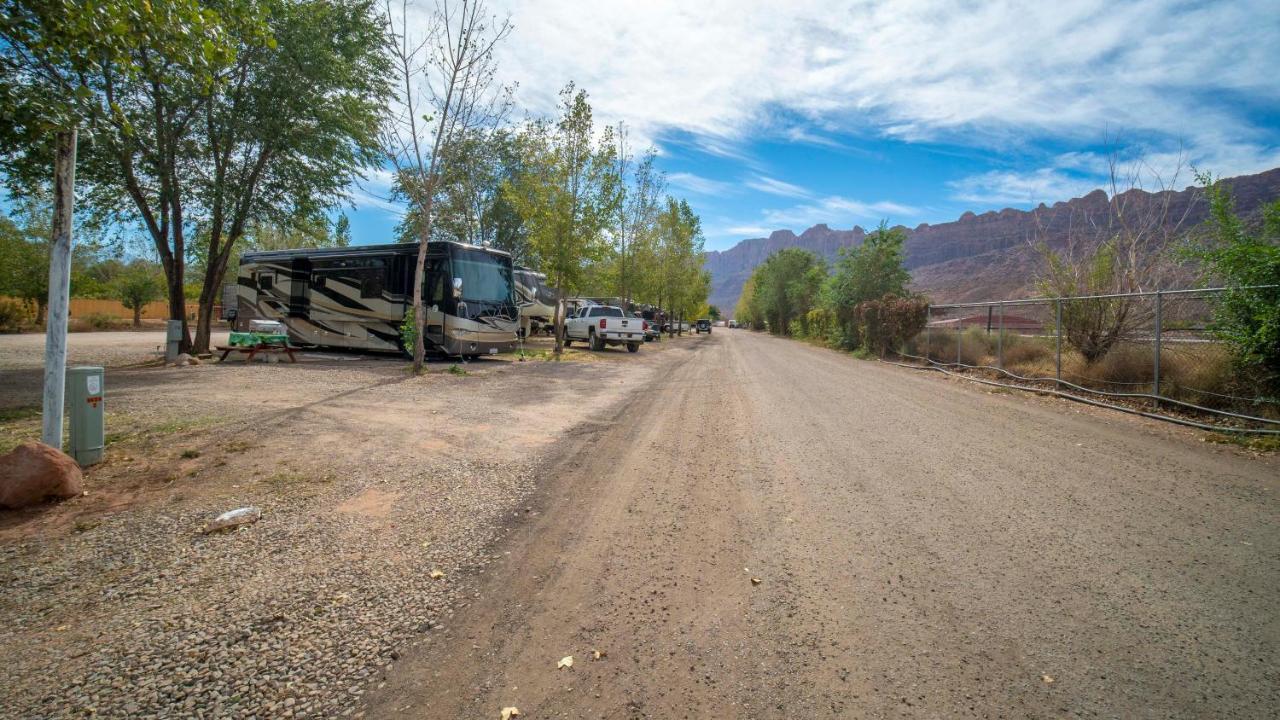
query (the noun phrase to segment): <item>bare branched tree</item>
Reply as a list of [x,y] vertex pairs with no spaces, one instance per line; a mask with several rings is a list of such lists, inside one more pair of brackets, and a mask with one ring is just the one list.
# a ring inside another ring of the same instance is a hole
[[[1107,155],[1108,191],[1105,201],[1077,203],[1063,218],[1052,214],[1047,225],[1038,213],[1036,248],[1045,263],[1039,278],[1040,292],[1059,298],[1082,298],[1062,302],[1063,337],[1091,364],[1105,356],[1114,346],[1153,318],[1151,304],[1129,294],[1164,289],[1175,268],[1169,254],[1183,231],[1196,201],[1187,202],[1176,193],[1185,158],[1180,150],[1170,168],[1158,169],[1142,154],[1126,158],[1115,144]],[[1067,238],[1056,246],[1048,240],[1052,236]]]
[[389,1],[387,15],[393,40],[391,50],[400,83],[399,107],[384,129],[387,154],[396,171],[397,191],[407,198],[416,216],[416,234],[419,244],[415,266],[413,314],[414,324],[413,371],[421,372],[425,353],[423,293],[425,258],[432,231],[433,211],[444,163],[472,131],[499,123],[509,107],[509,94],[494,86],[497,66],[494,47],[512,31],[509,19],[491,16],[484,0],[438,0],[423,36],[415,38],[409,26],[411,16],[407,0],[402,0],[397,18]]

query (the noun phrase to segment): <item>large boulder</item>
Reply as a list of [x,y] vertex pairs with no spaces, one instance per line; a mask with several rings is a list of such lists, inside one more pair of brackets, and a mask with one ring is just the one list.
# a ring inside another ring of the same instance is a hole
[[38,504],[50,499],[60,499],[73,497],[82,493],[83,476],[79,465],[69,456],[59,450],[35,441],[29,441],[20,445],[11,452],[0,457],[0,507],[15,509]]

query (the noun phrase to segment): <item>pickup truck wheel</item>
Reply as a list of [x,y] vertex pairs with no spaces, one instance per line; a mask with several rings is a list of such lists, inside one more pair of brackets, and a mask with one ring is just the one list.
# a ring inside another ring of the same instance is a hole
[[631,353],[636,353],[639,349],[639,343],[631,342],[627,344],[627,351]]
[[601,351],[605,348],[604,344],[593,330],[589,336],[589,346],[592,351]]

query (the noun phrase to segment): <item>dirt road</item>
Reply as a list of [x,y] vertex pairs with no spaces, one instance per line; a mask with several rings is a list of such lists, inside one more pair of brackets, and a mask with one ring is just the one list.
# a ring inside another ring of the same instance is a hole
[[664,382],[620,405],[611,417],[580,430],[548,465],[532,511],[500,547],[475,600],[402,660],[368,699],[368,717],[497,718],[501,707],[517,706],[524,717],[783,718],[846,717],[1272,717],[1280,705],[1280,503],[1280,472],[1274,458],[1251,458],[1177,429],[1057,401],[985,392],[968,385],[741,331],[718,331],[694,352],[667,355]]

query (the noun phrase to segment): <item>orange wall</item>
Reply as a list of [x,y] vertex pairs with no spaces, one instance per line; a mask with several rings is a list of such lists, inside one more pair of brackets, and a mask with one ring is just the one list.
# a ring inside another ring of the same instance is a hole
[[[119,302],[114,300],[81,298],[70,298],[70,318],[81,318],[94,313],[109,315],[131,320],[133,316],[133,311],[126,308]],[[169,314],[167,301],[156,301],[145,306],[141,315],[142,319],[167,319]],[[198,304],[189,302],[186,306],[187,318],[194,318],[198,308]]]

